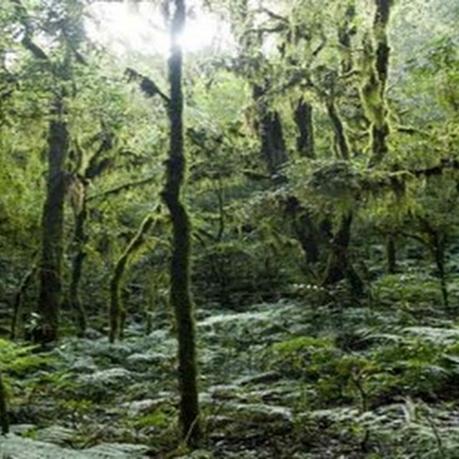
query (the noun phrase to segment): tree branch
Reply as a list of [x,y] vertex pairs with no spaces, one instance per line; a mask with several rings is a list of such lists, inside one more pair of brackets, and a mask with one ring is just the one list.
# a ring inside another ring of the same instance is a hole
[[33,42],[32,37],[32,27],[28,13],[26,9],[20,0],[10,0],[14,6],[15,9],[19,17],[19,19],[24,28],[24,36],[21,41],[22,45],[37,59],[43,61],[49,65],[51,65],[48,55],[43,51],[43,49]]
[[126,183],[113,188],[101,193],[94,195],[88,197],[87,201],[91,201],[105,198],[108,196],[120,193],[120,192],[145,185],[149,184],[158,179],[157,175],[153,175],[155,176],[151,176],[135,181]]
[[125,71],[126,76],[127,76],[129,81],[135,80],[139,82],[141,91],[148,97],[153,97],[158,94],[168,106],[170,102],[169,97],[163,92],[160,89],[154,81],[148,77],[145,76],[133,69],[128,67]]

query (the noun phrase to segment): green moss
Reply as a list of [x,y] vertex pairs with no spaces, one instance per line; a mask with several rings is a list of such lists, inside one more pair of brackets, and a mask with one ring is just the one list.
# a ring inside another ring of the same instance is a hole
[[134,426],[138,429],[146,428],[146,427],[167,428],[170,424],[170,414],[166,413],[162,411],[157,411],[150,414],[144,415],[139,418],[134,422]]

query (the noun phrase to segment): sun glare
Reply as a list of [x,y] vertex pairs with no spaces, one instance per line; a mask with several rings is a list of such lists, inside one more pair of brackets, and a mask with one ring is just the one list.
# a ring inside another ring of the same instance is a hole
[[[169,36],[164,24],[160,11],[152,6],[152,2],[139,2],[132,6],[127,2],[119,2],[102,1],[92,3],[89,17],[86,24],[86,28],[90,37],[118,54],[135,53],[150,55],[156,54],[167,55],[169,51]],[[182,36],[181,43],[185,52],[195,53],[212,47],[216,48],[221,47],[224,39],[224,27],[216,18],[209,14],[195,14],[187,19],[187,24]]]

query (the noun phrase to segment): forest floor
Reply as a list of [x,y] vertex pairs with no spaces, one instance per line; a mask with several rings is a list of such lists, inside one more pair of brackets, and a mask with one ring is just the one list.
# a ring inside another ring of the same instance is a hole
[[12,434],[0,441],[0,457],[19,459],[56,459],[169,457],[210,458],[277,458],[281,459],[334,458],[459,458],[459,326],[447,314],[422,303],[400,307],[362,305],[338,308],[332,305],[312,307],[308,301],[286,301],[255,305],[242,312],[224,312],[210,309],[198,311],[200,384],[204,434],[203,448],[190,454],[177,445],[177,397],[175,367],[176,341],[167,320],[158,316],[155,330],[147,336],[140,325],[131,324],[122,342],[110,346],[106,337],[93,330],[86,339],[66,338],[31,372],[10,376],[13,395],[11,402]]

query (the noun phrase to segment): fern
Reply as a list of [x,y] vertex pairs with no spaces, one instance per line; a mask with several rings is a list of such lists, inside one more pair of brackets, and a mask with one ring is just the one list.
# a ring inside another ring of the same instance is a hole
[[34,370],[38,368],[49,361],[49,356],[42,354],[35,354],[31,351],[35,350],[35,346],[23,346],[0,338],[0,371],[5,373],[19,376],[31,370]]

